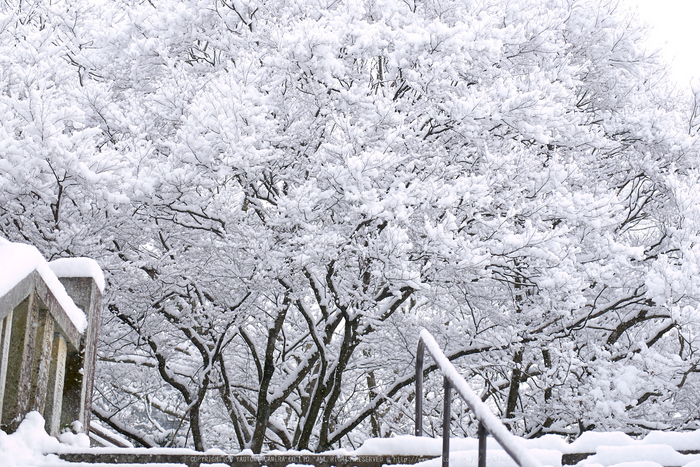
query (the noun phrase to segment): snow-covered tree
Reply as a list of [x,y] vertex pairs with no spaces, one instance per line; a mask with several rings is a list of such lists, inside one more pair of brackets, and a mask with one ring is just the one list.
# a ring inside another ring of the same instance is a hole
[[[697,97],[673,89],[654,53],[643,46],[643,28],[615,2],[587,0],[373,1],[320,2],[193,0],[120,1],[94,7],[87,2],[34,3],[37,13],[28,21],[24,9],[7,10],[2,42],[9,63],[2,80],[3,125],[0,185],[0,233],[37,244],[48,255],[91,254],[100,260],[109,277],[95,415],[143,444],[306,449],[318,450],[412,430],[412,365],[418,331],[425,326],[439,338],[448,354],[514,432],[526,436],[615,428],[633,433],[652,428],[686,429],[698,420],[696,378],[698,175]],[[457,411],[456,430],[472,432],[471,415]],[[440,395],[427,402],[431,414],[439,411]]]

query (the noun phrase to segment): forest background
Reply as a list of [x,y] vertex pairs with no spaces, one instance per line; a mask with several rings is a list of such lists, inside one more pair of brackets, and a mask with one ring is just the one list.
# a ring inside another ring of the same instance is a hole
[[[96,258],[107,277],[93,416],[142,445],[311,450],[356,446],[367,437],[411,433],[413,364],[418,331],[427,327],[460,370],[515,434],[531,438],[550,432],[575,437],[588,430],[620,430],[635,435],[651,429],[698,429],[700,214],[699,144],[700,86],[684,88],[668,78],[667,65],[644,43],[645,29],[622,5],[610,0],[6,0],[0,9],[0,236],[37,246],[48,260],[71,255]],[[442,403],[439,390],[428,391],[426,432],[434,434]],[[476,430],[466,407],[453,407],[453,433],[471,435]],[[442,383],[429,366],[428,387]]]

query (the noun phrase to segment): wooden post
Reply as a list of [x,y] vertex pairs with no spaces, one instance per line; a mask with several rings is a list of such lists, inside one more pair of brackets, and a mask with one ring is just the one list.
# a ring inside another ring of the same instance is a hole
[[422,406],[423,394],[423,373],[424,351],[425,346],[423,341],[419,339],[416,356],[415,377],[415,436],[419,437],[422,436],[423,428],[422,420],[423,416]]
[[49,369],[48,390],[44,412],[45,420],[45,428],[48,433],[53,436],[57,436],[60,432],[60,427],[66,366],[67,346],[65,338],[59,333],[55,333],[53,341],[51,357],[51,364]]
[[92,277],[61,277],[60,279],[68,294],[79,308],[85,312],[87,320],[87,326],[79,351],[67,353],[64,393],[61,421],[62,426],[68,425],[77,420],[82,423],[84,433],[88,432],[90,419],[97,351],[97,343],[100,321],[102,296],[100,291]]
[[0,422],[2,419],[2,409],[4,398],[7,375],[7,371],[8,365],[12,325],[12,317],[13,313],[11,309],[6,317],[4,317],[0,323],[2,327],[0,335]]
[[450,437],[451,415],[451,394],[452,386],[447,377],[444,377],[444,397],[443,420],[442,434],[443,438],[442,449],[442,456],[441,463],[442,467],[449,467],[450,447]]
[[14,432],[21,422],[29,407],[35,344],[37,327],[32,324],[36,323],[38,312],[38,296],[33,292],[16,307],[12,315],[11,343],[8,358],[7,374],[3,404],[2,422],[0,426],[5,432]]
[[478,467],[486,467],[487,445],[487,439],[488,433],[483,423],[479,421],[478,426]]
[[28,411],[35,410],[44,415],[45,402],[47,394],[48,384],[54,333],[54,321],[47,309],[40,309],[38,314],[36,340],[34,355],[32,366],[32,376],[29,405]]

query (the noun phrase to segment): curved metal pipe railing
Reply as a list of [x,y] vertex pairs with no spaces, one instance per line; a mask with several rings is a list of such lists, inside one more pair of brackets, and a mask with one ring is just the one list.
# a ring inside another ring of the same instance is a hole
[[415,389],[416,393],[415,436],[422,436],[423,363],[426,349],[444,375],[444,393],[442,467],[449,467],[450,416],[451,394],[453,388],[470,408],[479,422],[478,435],[479,440],[478,457],[478,467],[485,467],[486,457],[486,440],[489,433],[494,438],[520,467],[542,467],[539,461],[533,458],[527,451],[492,412],[489,408],[471,389],[466,381],[458,372],[442,351],[436,341],[428,331],[424,329],[420,334],[417,350],[416,359]]

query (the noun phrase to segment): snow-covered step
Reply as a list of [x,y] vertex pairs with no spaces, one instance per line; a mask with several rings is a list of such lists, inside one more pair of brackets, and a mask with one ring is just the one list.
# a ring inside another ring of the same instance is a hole
[[[681,466],[700,467],[700,432],[652,432],[640,439],[635,439],[624,433],[618,432],[586,432],[570,444],[562,436],[548,435],[534,439],[518,439],[544,466],[560,467],[564,465],[595,466],[610,467],[625,463],[624,467],[664,467]],[[441,453],[442,440],[424,437],[400,436],[392,438],[371,439],[353,453],[382,455],[395,454],[429,454],[438,458]],[[450,442],[451,450],[450,463],[451,467],[464,467],[476,465],[478,441],[476,438],[452,438]],[[493,439],[489,438],[487,442],[487,467],[510,467],[516,465]],[[420,463],[420,467],[439,467],[440,459]]]
[[597,465],[608,466],[625,463],[641,463],[643,462],[654,463],[664,466],[686,466],[692,463],[700,467],[700,454],[685,454],[677,451],[668,445],[657,445],[650,444],[646,445],[614,446],[599,446],[594,454],[576,464],[580,466],[589,465]]

